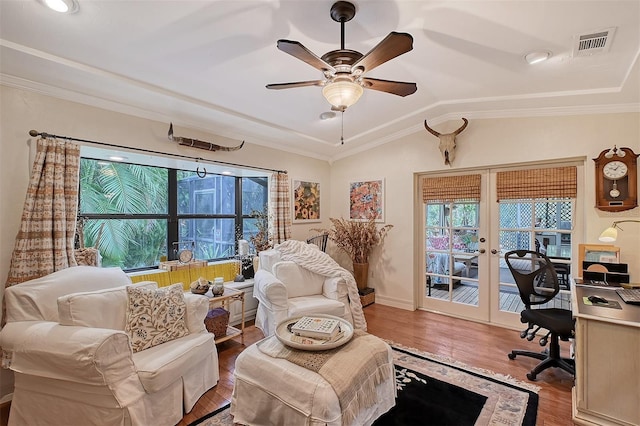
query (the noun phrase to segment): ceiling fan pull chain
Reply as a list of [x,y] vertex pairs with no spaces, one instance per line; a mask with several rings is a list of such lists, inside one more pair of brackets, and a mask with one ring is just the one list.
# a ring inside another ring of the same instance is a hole
[[342,111],[341,114],[341,145],[344,145],[344,137],[343,139],[344,131],[344,111]]

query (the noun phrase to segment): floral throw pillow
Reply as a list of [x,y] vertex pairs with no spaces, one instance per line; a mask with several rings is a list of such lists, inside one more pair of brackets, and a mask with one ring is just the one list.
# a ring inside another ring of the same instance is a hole
[[153,289],[131,286],[127,287],[128,304],[125,331],[129,334],[132,348],[136,352],[182,337],[189,333],[185,320],[186,310],[182,284],[178,283],[165,288]]

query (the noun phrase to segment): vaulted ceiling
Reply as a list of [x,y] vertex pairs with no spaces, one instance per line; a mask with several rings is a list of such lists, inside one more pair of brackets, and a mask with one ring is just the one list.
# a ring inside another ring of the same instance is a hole
[[[404,97],[367,89],[357,103],[332,119],[321,120],[321,113],[331,110],[319,87],[303,87],[284,90],[266,90],[265,84],[322,79],[322,72],[275,48],[277,39],[297,40],[318,56],[340,48],[340,25],[329,17],[332,0],[128,1],[78,0],[79,10],[72,14],[55,13],[36,0],[1,0],[0,5],[0,76],[2,84],[35,90],[50,95],[220,135],[324,159],[338,158],[422,129],[425,118],[433,128],[445,120],[603,112],[640,111],[640,2],[636,0],[570,1],[511,0],[435,1],[354,1],[357,15],[345,25],[345,47],[365,54],[393,30],[413,35],[413,50],[383,64],[368,73],[368,77],[417,83],[417,93]],[[576,49],[578,38],[601,33],[607,38],[604,48]],[[531,51],[548,51],[553,53],[548,61],[530,66],[523,57]],[[339,144],[343,127],[344,144]]]

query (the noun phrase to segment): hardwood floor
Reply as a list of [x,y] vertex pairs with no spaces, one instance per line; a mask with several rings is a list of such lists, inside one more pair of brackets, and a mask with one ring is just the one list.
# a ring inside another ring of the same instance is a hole
[[[539,361],[525,357],[519,357],[512,361],[507,358],[507,353],[516,348],[537,351],[542,349],[536,341],[530,342],[520,338],[518,331],[463,320],[424,311],[407,311],[377,304],[373,304],[364,309],[369,332],[377,336],[411,347],[452,358],[472,366],[506,374],[526,382],[526,373],[536,365]],[[540,388],[537,426],[560,426],[573,425],[571,414],[571,391],[573,384],[573,377],[560,369],[549,369],[539,375],[536,383]],[[233,373],[236,356],[245,348],[239,343],[239,337],[218,345],[220,370],[220,380],[218,385],[203,395],[191,412],[184,417],[178,426],[184,426],[212,411],[229,403],[233,387]],[[261,339],[264,335],[252,325],[245,328],[245,345],[249,345]],[[563,353],[568,351],[568,344],[563,342]]]

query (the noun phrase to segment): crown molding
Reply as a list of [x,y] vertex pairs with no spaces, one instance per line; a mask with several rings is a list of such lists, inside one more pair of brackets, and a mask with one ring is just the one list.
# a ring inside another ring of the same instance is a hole
[[[0,74],[0,84],[10,87],[33,92],[47,96],[155,121],[169,122],[234,140],[245,140],[249,143],[331,163],[338,160],[352,156],[422,131],[424,118],[420,118],[416,124],[354,148],[348,149],[349,144],[363,137],[368,136],[383,128],[410,118],[406,116],[395,120],[383,126],[374,127],[365,132],[347,139],[344,146],[348,148],[335,155],[323,155],[285,145],[274,141],[258,137],[248,137],[232,132],[223,132],[206,122],[197,120],[178,120],[170,118],[166,114],[132,105],[45,84],[6,74]],[[640,103],[584,105],[557,107],[498,109],[472,112],[445,112],[429,118],[429,122],[435,125],[452,120],[456,120],[463,116],[469,119],[487,119],[540,117],[640,112]],[[434,103],[412,114],[411,117],[426,116],[428,111],[434,111],[440,109],[451,109],[468,103],[491,102],[510,100],[521,100],[527,98],[544,98],[543,95],[534,94],[521,97],[516,96],[460,100],[461,101]],[[575,92],[564,92],[560,96],[612,93],[618,89],[599,89],[599,90]],[[278,130],[294,134],[302,140],[306,139],[327,144],[328,142],[294,132],[289,129],[278,128]],[[260,126],[266,123],[256,122],[245,116],[240,118],[249,120]],[[336,147],[341,145],[330,143]],[[546,94],[547,98],[553,94]],[[189,102],[182,97],[182,101]]]

